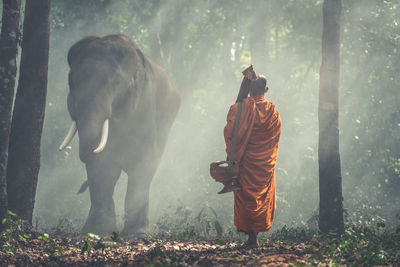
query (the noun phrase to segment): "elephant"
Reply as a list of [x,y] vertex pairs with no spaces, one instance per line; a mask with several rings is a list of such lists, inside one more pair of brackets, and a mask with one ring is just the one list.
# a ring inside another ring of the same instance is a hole
[[125,35],[116,34],[102,37],[89,36],[73,44],[68,53],[67,59],[70,68],[68,76],[69,91],[67,99],[67,107],[72,120],[72,126],[58,150],[67,148],[77,131],[79,138],[79,157],[86,167],[91,206],[85,225],[82,229],[83,233],[109,234],[117,230],[113,197],[114,188],[123,170],[128,176],[125,204],[124,226],[121,235],[128,236],[146,233],[148,226],[149,194],[150,184],[161,159],[171,127],[177,114],[180,104],[180,94],[173,85],[165,70],[143,54],[136,44]]

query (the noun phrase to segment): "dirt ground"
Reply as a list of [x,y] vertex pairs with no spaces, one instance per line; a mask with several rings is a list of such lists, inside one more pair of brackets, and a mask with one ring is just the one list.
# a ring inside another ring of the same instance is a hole
[[78,266],[87,265],[120,266],[130,265],[139,266],[244,266],[259,266],[263,265],[274,266],[293,266],[306,264],[311,258],[304,244],[292,246],[283,244],[263,244],[260,248],[252,249],[244,247],[242,243],[231,242],[223,244],[221,240],[211,241],[193,241],[189,242],[165,241],[150,241],[143,239],[128,241],[96,240],[96,238],[81,237],[67,238],[58,238],[46,239],[26,238],[24,240],[20,240],[13,253],[0,252],[0,261],[2,265],[58,266]]

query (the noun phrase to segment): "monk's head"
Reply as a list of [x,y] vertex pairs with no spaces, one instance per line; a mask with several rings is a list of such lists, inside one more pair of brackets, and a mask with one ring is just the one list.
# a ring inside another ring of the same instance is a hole
[[251,81],[250,88],[250,96],[261,95],[262,95],[267,92],[269,88],[267,86],[267,80],[265,76],[264,75],[260,75],[259,74],[258,79],[254,80]]

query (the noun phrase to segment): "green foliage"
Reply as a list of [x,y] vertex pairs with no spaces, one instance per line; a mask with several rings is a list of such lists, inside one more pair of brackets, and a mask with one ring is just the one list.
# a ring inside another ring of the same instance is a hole
[[40,240],[42,240],[46,242],[49,242],[50,238],[50,236],[46,233],[45,233],[37,238]]
[[[11,219],[8,223],[7,228],[0,233],[0,240],[1,250],[8,254],[14,255],[16,251],[17,247],[16,246],[16,242],[18,242],[18,240],[24,240],[29,237],[28,235],[24,233],[23,228],[23,222],[21,219],[11,218]],[[9,214],[14,217],[17,215],[9,211]]]
[[166,251],[164,246],[162,242],[160,244],[159,242],[156,246],[149,250],[148,255],[151,257],[156,257],[156,256],[160,257],[164,257],[166,255]]
[[159,242],[155,244],[155,246],[148,250],[147,255],[148,257],[153,258],[158,257],[162,258],[166,258],[172,261],[173,261],[183,256],[181,255],[178,256],[175,250],[167,250],[165,246],[164,242]]
[[220,245],[221,245],[221,246],[225,244],[226,243],[222,240],[218,239],[215,241],[215,244]]
[[[200,209],[196,216],[193,216],[193,212],[190,208],[183,206],[179,206],[176,210],[175,214],[161,217],[156,225],[155,231],[157,236],[165,238],[170,238],[184,240],[191,240],[201,238],[211,239],[209,238],[223,238],[224,233],[224,229],[215,210],[211,207],[207,207]],[[217,239],[217,243],[222,241]]]
[[16,216],[16,214],[9,210],[8,209],[8,214],[14,217]]
[[305,240],[310,239],[316,236],[318,232],[317,231],[316,229],[310,229],[307,227],[289,227],[285,225],[283,227],[273,232],[272,233],[270,237],[273,240],[279,240],[284,241],[284,240],[293,242],[301,240]]
[[339,238],[335,238],[321,242],[321,246],[313,249],[319,252],[320,258],[331,258],[337,264],[343,263],[359,265],[387,265],[393,262],[396,251],[399,251],[400,247],[400,237],[399,233],[393,233],[393,231],[385,229],[385,223],[379,222],[374,226],[348,225],[344,235]]
[[117,232],[112,232],[112,233],[111,237],[112,241],[117,242],[121,241],[120,240],[119,236]]
[[350,223],[346,224],[345,232],[343,235],[334,237],[325,235],[320,235],[317,231],[306,228],[296,228],[284,226],[274,232],[266,238],[262,238],[263,243],[285,244],[285,248],[289,250],[302,243],[306,246],[308,251],[312,256],[308,263],[313,265],[323,263],[331,266],[342,265],[361,266],[384,265],[390,265],[399,260],[398,253],[400,250],[400,231],[396,231],[387,227],[383,220],[375,220],[375,224],[364,224]]
[[93,240],[89,238],[85,238],[84,241],[84,243],[81,249],[81,254],[84,254],[86,251],[89,255],[90,254],[91,246],[91,244]]
[[[85,252],[89,255],[91,251],[91,249],[97,250],[101,250],[103,251],[107,248],[109,248],[109,242],[104,242],[102,238],[99,235],[91,233],[88,233],[88,237],[84,238],[84,240],[83,244],[81,248],[81,254],[84,254]],[[113,232],[113,236],[115,237],[114,234]],[[118,237],[118,236],[119,235],[115,236]]]

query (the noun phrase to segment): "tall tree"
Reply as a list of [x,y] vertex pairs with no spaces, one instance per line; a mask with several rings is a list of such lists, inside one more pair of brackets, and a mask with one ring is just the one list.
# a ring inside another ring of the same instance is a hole
[[[174,84],[183,94],[187,93],[184,89],[184,85],[186,81],[186,76],[182,74],[182,69],[186,69],[184,57],[185,39],[183,34],[185,30],[185,26],[183,21],[185,16],[185,11],[187,4],[184,0],[176,0],[170,3],[165,3],[161,7],[156,1],[155,11],[159,10],[160,17],[158,22],[161,23],[155,28],[159,52],[159,56],[154,57],[159,58],[159,62],[163,65],[172,76]],[[154,32],[154,29],[150,30]]]
[[267,72],[268,51],[267,42],[267,24],[269,20],[268,13],[268,7],[269,1],[261,0],[252,0],[252,20],[249,31],[250,45],[251,61],[258,73],[263,74]]
[[319,228],[322,233],[340,233],[344,232],[342,190],[342,182],[339,147],[338,105],[340,66],[340,28],[341,6],[341,0],[325,0],[323,4],[323,22],[322,45],[322,62],[320,70],[319,105],[318,111],[319,125],[319,189],[320,193],[319,214]]
[[161,62],[160,48],[159,43],[159,34],[161,26],[161,23],[158,16],[161,4],[159,0],[150,0],[146,1],[138,0],[134,0],[129,2],[132,8],[132,12],[138,16],[140,24],[146,28],[148,32],[148,39],[147,43],[149,47],[149,54],[150,58],[151,58],[157,62]]
[[170,70],[174,77],[177,84],[178,90],[182,82],[181,79],[183,78],[180,70],[183,68],[184,39],[182,34],[184,30],[182,23],[184,13],[185,3],[183,0],[177,0],[172,4],[167,5],[162,8],[160,16],[161,16],[162,28],[160,34],[160,52],[162,51],[163,55],[162,56],[163,62],[166,68]]
[[171,60],[170,65],[174,75],[176,85],[178,90],[182,90],[184,82],[185,75],[182,75],[180,70],[184,68],[184,47],[185,47],[183,34],[185,29],[183,23],[182,24],[183,18],[185,5],[184,1],[180,0],[176,4],[174,10],[173,23],[174,27],[171,33],[172,40],[175,40],[174,45],[170,45]]
[[50,4],[50,0],[28,0],[26,4],[23,31],[22,51],[21,58],[19,83],[14,107],[9,148],[9,158],[7,170],[7,180],[9,208],[31,223],[34,205],[38,174],[40,166],[40,145],[45,109],[47,85],[49,42],[50,20],[49,21]]
[[8,157],[8,150],[10,130],[12,105],[13,101],[16,72],[17,68],[16,61],[19,30],[20,11],[21,1],[19,0],[3,0],[2,24],[0,40],[0,218],[7,218],[8,205],[7,196],[6,173]]

